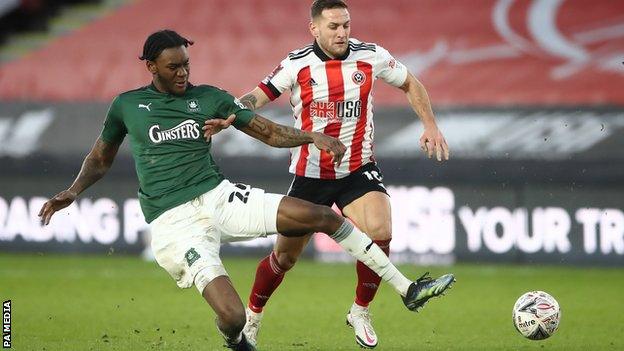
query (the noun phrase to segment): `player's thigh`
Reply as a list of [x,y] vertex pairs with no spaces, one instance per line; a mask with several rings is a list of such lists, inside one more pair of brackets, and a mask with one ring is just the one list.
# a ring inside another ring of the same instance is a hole
[[[323,219],[322,217],[327,215],[326,208],[319,208],[319,205],[331,207],[335,202],[340,189],[340,184],[334,180],[327,180],[295,176],[288,191],[288,195],[280,206],[278,217],[278,228],[280,233],[288,237],[299,236],[313,232],[322,231],[318,229],[319,224]],[[299,242],[299,239],[294,238],[291,240],[281,240],[287,242]],[[284,245],[289,248],[292,245]]]
[[289,237],[300,237],[314,232],[333,233],[339,228],[344,220],[338,215],[328,206],[318,205],[299,199],[293,197],[285,196],[279,206],[277,214],[277,228],[280,234]]
[[[261,189],[241,184],[233,184],[225,180],[219,188],[219,196],[214,200],[214,221],[216,228],[221,232],[221,241],[226,242],[248,240],[272,234],[277,234],[278,211],[284,195],[268,193]],[[207,211],[213,211],[207,207]]]
[[387,240],[391,238],[392,223],[391,218],[391,208],[388,195],[384,193],[376,191],[371,191],[356,199],[343,208],[343,214],[355,223],[358,228],[375,240]]
[[169,210],[160,216],[150,224],[152,250],[158,264],[165,269],[181,288],[190,288],[194,283],[201,294],[205,286],[217,277],[227,275],[219,256],[220,246],[220,236],[202,215],[200,203],[193,200]]
[[375,163],[368,163],[360,168],[344,179],[345,183],[337,203],[344,215],[353,221],[358,227],[372,238],[378,240],[385,240],[390,239],[392,226],[391,223],[391,211],[390,202],[383,181],[383,176],[380,170]]

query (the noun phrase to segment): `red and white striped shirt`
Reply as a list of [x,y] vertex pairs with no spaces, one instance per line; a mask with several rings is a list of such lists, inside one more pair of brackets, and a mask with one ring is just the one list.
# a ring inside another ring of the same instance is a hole
[[350,39],[348,49],[343,57],[332,59],[323,52],[316,42],[301,49],[292,52],[258,85],[272,101],[287,90],[291,90],[290,102],[293,109],[295,127],[307,131],[323,132],[324,134],[339,138],[348,148],[340,166],[334,166],[328,153],[321,151],[312,144],[291,148],[291,162],[289,171],[294,174],[311,178],[330,179],[342,178],[373,160],[373,140],[374,130],[372,104],[372,89],[374,80],[380,78],[392,85],[398,87],[404,83],[407,77],[407,68],[391,56],[389,52],[380,46],[361,42],[355,39]]

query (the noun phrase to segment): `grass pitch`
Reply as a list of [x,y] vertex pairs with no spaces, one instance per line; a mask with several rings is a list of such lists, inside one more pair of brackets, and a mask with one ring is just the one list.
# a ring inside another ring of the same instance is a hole
[[[624,270],[525,266],[459,265],[452,267],[430,269],[433,276],[450,271],[456,274],[458,282],[447,296],[430,301],[420,314],[408,312],[390,287],[383,285],[372,308],[373,320],[380,340],[378,350],[624,350]],[[166,272],[153,263],[143,262],[139,258],[118,256],[0,255],[0,300],[12,299],[12,332],[13,350],[223,350],[222,341],[215,328],[213,313],[194,288],[185,290],[178,289]],[[355,283],[354,266],[341,264],[333,265],[302,261],[289,274],[268,305],[259,338],[259,350],[358,350],[351,330],[345,326],[345,315],[352,301]],[[524,292],[537,289],[547,291],[559,301],[563,315],[559,330],[552,338],[542,341],[530,341],[520,336],[512,326],[511,311],[514,301]],[[244,301],[250,291],[257,259],[224,259],[227,269]],[[403,272],[414,278],[424,271],[423,267],[401,266]]]

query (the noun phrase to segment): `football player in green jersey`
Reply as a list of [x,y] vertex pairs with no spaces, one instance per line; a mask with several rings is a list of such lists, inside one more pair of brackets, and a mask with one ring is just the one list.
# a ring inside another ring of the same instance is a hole
[[[346,148],[339,140],[321,133],[307,132],[274,123],[250,111],[235,98],[223,90],[207,85],[194,86],[189,81],[190,68],[188,48],[193,42],[170,30],[161,30],[150,35],[144,45],[142,58],[153,78],[150,85],[120,94],[113,100],[100,135],[84,161],[77,177],[68,189],[57,194],[44,204],[39,214],[44,224],[48,224],[54,213],[70,205],[79,194],[103,177],[111,166],[125,135],[129,137],[140,187],[138,193],[141,207],[152,233],[151,245],[157,262],[166,270],[181,288],[195,286],[216,313],[218,330],[224,337],[229,348],[237,350],[254,350],[254,346],[248,342],[242,332],[245,322],[245,309],[220,260],[219,249],[222,242],[245,240],[278,233],[288,236],[302,236],[312,232],[326,232],[349,253],[366,264],[394,287],[409,310],[416,310],[432,295],[426,292],[436,287],[427,278],[412,282],[401,274],[377,245],[351,224],[328,207],[281,195],[266,193],[261,189],[228,182],[210,156],[211,143],[203,140],[200,128],[208,118],[225,119],[246,134],[274,147],[289,147],[310,144],[331,154],[334,162],[340,163]],[[447,284],[452,283],[453,277],[449,275]]]

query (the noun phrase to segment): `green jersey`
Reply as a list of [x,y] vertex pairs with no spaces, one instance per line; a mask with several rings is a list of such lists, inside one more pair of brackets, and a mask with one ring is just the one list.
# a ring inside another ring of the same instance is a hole
[[205,120],[211,118],[225,119],[232,114],[237,114],[233,125],[238,128],[246,126],[255,115],[231,95],[220,89],[206,85],[195,86],[189,85],[184,95],[178,96],[160,92],[152,85],[120,94],[113,101],[108,112],[101,135],[104,142],[120,144],[128,133],[140,187],[138,191],[138,195],[143,213],[148,224],[165,211],[188,201],[216,187],[224,178],[209,152],[211,144],[205,141],[201,128]]

